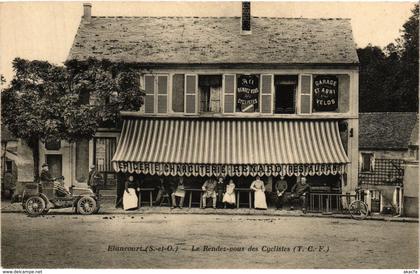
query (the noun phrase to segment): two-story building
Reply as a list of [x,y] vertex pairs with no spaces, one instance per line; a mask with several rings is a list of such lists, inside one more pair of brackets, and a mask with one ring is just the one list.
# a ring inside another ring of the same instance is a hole
[[89,161],[103,167],[110,174],[142,174],[146,181],[157,184],[160,178],[186,177],[187,183],[200,187],[207,176],[220,176],[232,178],[237,185],[247,187],[257,175],[262,177],[269,190],[274,177],[285,175],[291,186],[299,177],[306,176],[311,185],[338,192],[352,192],[358,184],[358,61],[350,20],[331,18],[327,19],[252,17],[250,2],[242,2],[242,16],[234,17],[118,17],[91,16],[91,4],[85,4],[83,16],[68,59],[84,60],[90,57],[128,63],[136,67],[141,74],[142,88],[146,91],[144,107],[138,112],[123,112],[122,132],[103,133],[99,144],[90,145]]

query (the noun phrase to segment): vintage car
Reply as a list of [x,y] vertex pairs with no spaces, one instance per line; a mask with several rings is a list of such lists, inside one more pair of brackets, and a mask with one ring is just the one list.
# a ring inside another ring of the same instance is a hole
[[[99,202],[99,197],[93,193],[92,189],[75,187],[73,185],[69,190],[71,195],[61,196],[57,192],[54,186],[55,182],[49,182],[37,183],[26,183],[23,191],[19,198],[22,203],[22,206],[27,215],[32,217],[47,214],[50,209],[67,208],[72,208],[75,213],[86,215],[97,213],[100,207]],[[59,180],[65,179],[63,177],[56,179]]]

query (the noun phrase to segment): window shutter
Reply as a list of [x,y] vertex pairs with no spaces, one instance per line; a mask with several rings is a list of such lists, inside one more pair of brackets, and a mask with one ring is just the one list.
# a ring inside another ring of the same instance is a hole
[[273,79],[273,75],[262,75],[261,78],[261,112],[264,113],[272,113],[272,95]]
[[154,89],[155,84],[154,83],[154,76],[150,75],[146,75],[145,78],[145,113],[154,113],[155,110],[154,107],[155,100],[153,99],[155,98]]
[[196,101],[197,95],[197,75],[186,75],[185,78],[185,82],[186,86],[185,91],[186,89],[185,96],[185,113],[188,113],[193,114],[197,113],[197,106]]
[[184,108],[185,90],[184,82],[185,78],[184,74],[175,74],[174,76],[173,74],[172,85],[172,111],[175,112],[184,112]]
[[300,113],[303,114],[310,114],[311,112],[311,90],[312,76],[310,75],[301,75],[300,78]]
[[224,86],[224,107],[223,109],[224,113],[234,113],[235,105],[234,99],[235,93],[235,75],[224,75],[224,82],[223,80]]
[[158,76],[157,79],[157,92],[158,90],[157,97],[158,102],[157,111],[159,113],[167,113],[167,109],[168,87],[168,76],[164,75],[162,76]]

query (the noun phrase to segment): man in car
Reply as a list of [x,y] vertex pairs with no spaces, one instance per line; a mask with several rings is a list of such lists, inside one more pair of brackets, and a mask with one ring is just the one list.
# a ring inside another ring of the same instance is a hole
[[50,173],[49,170],[48,164],[46,163],[44,163],[41,168],[40,177],[40,182],[41,184],[49,182],[53,182],[54,184],[54,188],[56,192],[56,195],[62,197],[70,196],[70,192],[66,189],[65,188],[61,183],[57,182],[56,183],[57,178],[53,178]]

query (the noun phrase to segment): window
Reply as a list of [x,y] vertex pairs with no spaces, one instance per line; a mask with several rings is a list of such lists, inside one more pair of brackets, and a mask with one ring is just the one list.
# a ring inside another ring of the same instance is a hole
[[96,166],[98,171],[102,174],[104,181],[105,189],[112,188],[116,186],[116,174],[112,166],[112,162],[111,161],[114,154],[116,150],[116,137],[94,137],[94,162]]
[[185,94],[184,85],[184,74],[174,74],[172,80],[172,111],[175,112],[184,112],[184,98]]
[[311,87],[312,75],[301,75],[300,78],[300,113],[303,114],[310,114],[311,112],[311,95],[312,97]]
[[275,76],[275,113],[280,114],[292,114],[296,112],[296,97],[297,83],[298,79],[296,75],[281,75]]
[[248,113],[259,112],[260,110],[260,94],[259,79],[259,75],[237,75],[236,103],[236,112]]
[[199,91],[199,112],[204,112],[221,113],[221,104],[222,82],[222,75],[200,75],[198,79],[199,79],[198,87]]
[[374,157],[373,153],[361,153],[361,171],[364,172],[370,172],[374,171]]
[[158,76],[151,75],[147,75],[144,77],[145,97],[145,113],[167,113],[167,98],[168,76],[166,75],[156,75]]
[[412,146],[409,147],[410,158],[412,158],[416,160],[419,160],[419,151],[418,147]]
[[61,141],[59,140],[50,140],[45,142],[45,148],[48,150],[60,150],[61,146]]

